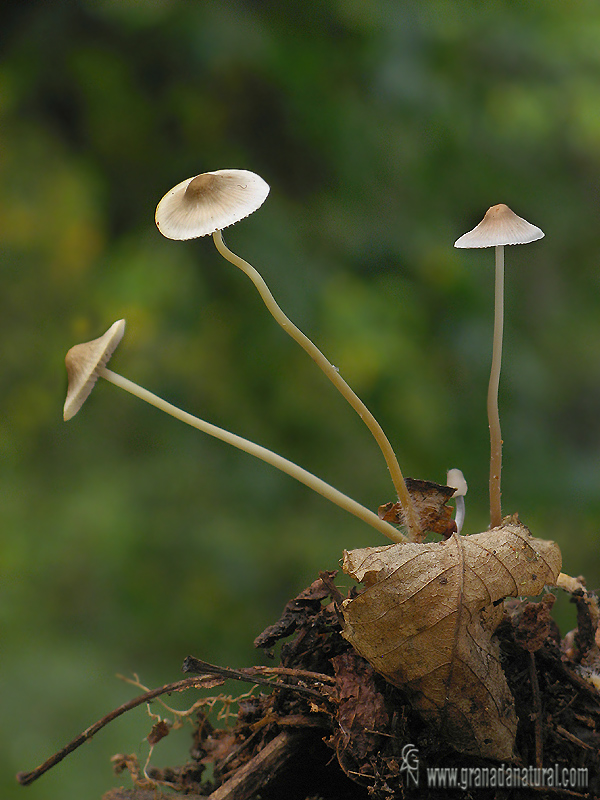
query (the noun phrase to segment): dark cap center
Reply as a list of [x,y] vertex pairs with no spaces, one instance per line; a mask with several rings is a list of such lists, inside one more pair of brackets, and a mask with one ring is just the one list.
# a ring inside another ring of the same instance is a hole
[[204,173],[193,178],[188,185],[185,191],[184,197],[190,201],[197,202],[202,200],[212,193],[214,186],[218,181],[216,176],[208,173]]

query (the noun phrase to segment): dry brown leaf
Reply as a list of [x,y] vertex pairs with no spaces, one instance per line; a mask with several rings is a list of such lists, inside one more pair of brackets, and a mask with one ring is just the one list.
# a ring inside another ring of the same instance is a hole
[[408,690],[419,713],[437,726],[444,739],[461,752],[508,760],[512,756],[517,723],[514,703],[500,663],[498,646],[492,636],[503,615],[502,601],[505,597],[540,594],[545,584],[554,584],[561,568],[561,553],[556,543],[533,538],[516,516],[504,519],[502,526],[483,533],[466,536],[453,535],[447,540],[434,543],[403,543],[344,552],[343,570],[365,586],[361,595],[343,602],[344,636],[389,682]]
[[[408,477],[405,481],[407,489],[411,497],[421,525],[421,535],[419,542],[424,538],[427,531],[438,533],[446,538],[456,531],[456,525],[452,517],[452,508],[446,505],[447,501],[455,494],[455,488],[420,479],[416,479]],[[380,518],[393,524],[405,525],[406,522],[401,504],[389,502],[379,507],[378,514]]]
[[153,725],[151,731],[146,738],[151,747],[155,745],[169,734],[171,730],[171,726],[164,720],[160,720]]

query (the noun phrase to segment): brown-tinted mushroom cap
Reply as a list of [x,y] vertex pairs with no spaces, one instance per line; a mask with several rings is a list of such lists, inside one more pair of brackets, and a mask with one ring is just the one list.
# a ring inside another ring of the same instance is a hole
[[229,169],[205,173],[185,180],[169,191],[158,204],[155,215],[156,224],[159,230],[167,239],[186,240],[211,234],[235,223],[249,215],[259,208],[265,200],[270,190],[269,185],[258,175],[250,171]]
[[98,378],[98,370],[107,363],[123,336],[125,328],[125,320],[118,320],[102,336],[94,340],[73,346],[66,355],[65,361],[68,377],[68,387],[66,400],[64,406],[63,417],[65,421],[71,419],[79,410],[91,392]]
[[499,204],[489,208],[483,219],[474,229],[457,239],[454,246],[458,248],[483,248],[504,245],[524,244],[543,238],[544,234],[542,230],[516,214],[506,204]]

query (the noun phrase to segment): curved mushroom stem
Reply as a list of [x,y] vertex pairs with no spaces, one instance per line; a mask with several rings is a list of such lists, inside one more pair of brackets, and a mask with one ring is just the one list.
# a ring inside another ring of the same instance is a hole
[[359,518],[379,531],[395,542],[405,542],[406,538],[390,524],[382,520],[373,512],[337,490],[311,473],[292,462],[265,448],[228,431],[211,424],[180,409],[131,381],[105,367],[100,367],[98,371],[98,375],[158,409],[193,427],[264,461],[289,475],[340,507]]
[[495,246],[495,308],[492,362],[487,400],[487,408],[490,433],[490,472],[489,483],[490,505],[490,528],[500,526],[502,518],[501,501],[502,438],[499,418],[498,397],[502,353],[504,304],[504,245]]
[[419,541],[421,532],[420,521],[411,497],[407,489],[397,458],[390,443],[380,425],[365,405],[340,375],[338,371],[315,345],[285,314],[275,300],[262,276],[252,265],[234,253],[224,244],[221,231],[217,230],[213,235],[216,248],[223,257],[246,274],[253,283],[270,313],[283,330],[287,333],[304,349],[357,413],[366,425],[375,439],[386,461],[398,498],[403,510],[410,539]]
[[457,530],[456,532],[459,534],[461,533],[464,523],[466,513],[465,500],[464,496],[457,496],[455,500],[455,507],[456,511],[455,516],[455,522]]

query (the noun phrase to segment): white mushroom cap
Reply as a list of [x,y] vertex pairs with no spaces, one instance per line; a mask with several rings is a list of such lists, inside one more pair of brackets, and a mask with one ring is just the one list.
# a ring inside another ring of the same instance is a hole
[[506,204],[499,204],[489,208],[483,219],[474,229],[460,237],[453,245],[458,248],[483,248],[504,245],[525,244],[540,239],[545,235],[541,229],[517,215]]
[[98,370],[106,364],[121,340],[125,330],[125,320],[118,320],[102,336],[94,340],[73,346],[66,355],[65,361],[68,377],[68,390],[63,412],[63,417],[66,422],[77,413],[91,392],[99,376]]
[[159,230],[168,239],[185,240],[204,236],[231,225],[251,214],[263,204],[270,190],[269,185],[259,176],[251,171],[228,169],[204,173],[181,182],[167,193],[158,204],[155,215],[156,224]]
[[468,488],[467,483],[461,470],[457,468],[453,468],[447,471],[447,476],[446,485],[455,489],[454,497],[458,497],[466,495]]

